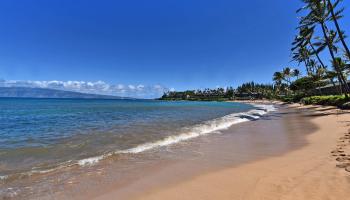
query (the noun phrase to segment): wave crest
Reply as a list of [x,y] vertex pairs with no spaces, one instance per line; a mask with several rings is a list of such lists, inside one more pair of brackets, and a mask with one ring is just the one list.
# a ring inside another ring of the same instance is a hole
[[94,165],[100,161],[114,155],[123,154],[135,154],[147,151],[153,149],[166,146],[171,145],[205,135],[211,134],[221,130],[227,129],[233,125],[249,121],[257,120],[267,113],[278,110],[272,105],[253,104],[256,108],[247,112],[235,113],[231,114],[199,124],[178,135],[173,135],[157,141],[141,144],[133,148],[106,153],[102,155],[83,159],[76,161],[71,160],[61,164],[54,168],[43,170],[37,170],[37,169],[27,172],[17,174],[7,175],[0,176],[0,182],[5,181],[12,176],[30,176],[34,174],[41,174],[50,172],[67,167],[70,167],[75,165],[84,166]]
[[153,149],[170,145],[195,138],[201,136],[216,132],[222,130],[227,129],[233,125],[249,121],[257,120],[258,119],[269,112],[276,111],[276,108],[272,105],[264,105],[252,104],[257,108],[247,112],[235,113],[219,118],[212,120],[206,122],[195,126],[188,131],[182,134],[169,136],[163,139],[153,142],[145,143],[129,149],[117,151],[100,156],[83,159],[77,163],[82,166],[94,164],[107,157],[117,154],[135,154],[147,151]]

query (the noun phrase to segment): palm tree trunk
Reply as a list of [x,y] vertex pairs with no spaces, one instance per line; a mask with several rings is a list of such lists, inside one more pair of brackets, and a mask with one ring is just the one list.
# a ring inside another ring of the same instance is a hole
[[304,58],[304,62],[306,70],[309,76],[311,73],[309,67],[309,62],[305,59]]
[[346,97],[348,98],[349,88],[341,71],[336,61],[334,53],[332,49],[332,46],[330,42],[329,38],[327,34],[326,29],[324,22],[319,23],[321,24],[322,31],[326,41],[330,54],[334,64],[335,64],[335,68],[337,72],[338,76],[338,79],[341,85],[343,85],[345,92],[344,92]]
[[313,50],[314,51],[317,58],[321,65],[324,69],[326,68],[323,62],[319,56],[319,55],[314,47],[310,41],[309,39],[308,42],[310,46]]
[[317,63],[313,62],[310,61],[311,64],[309,65],[311,65],[313,74],[316,74],[317,71],[316,64]]
[[339,35],[339,39],[340,39],[342,44],[345,49],[347,55],[350,60],[350,51],[345,41],[344,37],[337,20],[334,12],[333,6],[330,0],[327,0],[327,2],[324,3],[327,3],[328,2],[328,6],[332,16],[332,18],[336,28]]

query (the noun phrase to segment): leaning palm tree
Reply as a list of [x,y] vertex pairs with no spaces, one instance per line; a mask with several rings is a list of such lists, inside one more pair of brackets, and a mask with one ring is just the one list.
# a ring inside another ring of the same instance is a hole
[[[335,72],[336,71],[337,72],[337,76],[340,84],[343,85],[340,87],[344,89],[340,91],[344,91],[344,92],[347,97],[347,93],[349,93],[350,89],[347,83],[347,79],[343,72],[346,70],[346,64],[340,59],[342,58],[335,57],[334,58],[335,54],[331,54],[332,58],[332,66]],[[334,44],[339,42],[340,40],[338,36],[337,38],[337,32],[336,32],[332,30],[330,31],[329,32],[328,41],[324,38],[316,38],[320,41],[315,43],[315,45],[320,49],[317,51],[322,51],[324,48],[329,47],[333,49],[331,50],[335,52],[335,53],[339,51],[339,48],[335,45]]]
[[346,79],[347,79],[347,75],[346,70],[348,67],[348,65],[344,62],[342,58],[338,57],[335,59],[335,62],[337,63],[333,63],[333,65],[337,65],[343,73],[345,78]]
[[346,83],[345,77],[344,77],[342,72],[337,64],[337,62],[335,62],[336,57],[335,53],[338,51],[335,48],[334,42],[337,35],[336,32],[329,31],[328,26],[327,28],[326,22],[329,18],[330,13],[329,12],[327,7],[328,7],[325,1],[315,0],[301,0],[307,5],[301,9],[297,10],[299,11],[303,9],[305,9],[309,10],[309,12],[305,17],[301,17],[300,26],[300,28],[308,27],[318,25],[316,24],[320,25],[322,31],[326,46],[327,46],[333,62],[335,69],[338,74],[338,79],[340,83],[344,86],[345,92],[345,93],[349,93],[350,89]]
[[[340,57],[337,57],[332,63],[333,68],[335,69],[336,67],[341,70],[342,74],[342,76],[343,76],[345,80],[342,85],[344,86],[342,88],[341,86],[341,91],[345,90],[345,91],[349,88],[346,79],[347,81],[347,74],[342,72],[345,71],[345,70],[347,66]],[[348,97],[348,96],[347,92],[345,92],[345,96]]]
[[311,56],[314,55],[323,68],[327,68],[326,67],[321,59],[319,55],[319,51],[317,51],[314,45],[311,40],[312,40],[314,33],[315,26],[310,26],[312,27],[305,27],[299,28],[299,33],[295,38],[293,44],[292,42],[293,47],[291,50],[293,51],[304,48],[305,48],[306,50],[308,45],[311,49],[312,50],[308,53],[310,57]]
[[333,21],[339,36],[341,42],[345,50],[345,52],[348,58],[350,59],[350,51],[346,43],[344,38],[346,37],[344,33],[340,28],[338,21],[338,19],[342,18],[343,17],[342,14],[344,10],[344,8],[341,8],[337,11],[335,11],[336,8],[342,0],[337,0],[332,4],[331,0],[324,0],[324,4],[327,4],[327,6],[331,16],[330,19]]

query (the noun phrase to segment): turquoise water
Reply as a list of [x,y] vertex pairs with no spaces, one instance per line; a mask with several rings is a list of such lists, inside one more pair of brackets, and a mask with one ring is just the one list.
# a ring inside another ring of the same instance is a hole
[[[262,114],[262,109],[257,109],[251,105],[223,102],[170,102],[147,100],[97,100],[75,99],[31,99],[1,98],[0,103],[0,173],[2,177],[17,173],[23,173],[35,170],[51,170],[61,165],[92,164],[110,155],[118,153],[137,153],[169,145],[219,130],[240,122],[253,119]],[[252,109],[257,112],[248,114]]]

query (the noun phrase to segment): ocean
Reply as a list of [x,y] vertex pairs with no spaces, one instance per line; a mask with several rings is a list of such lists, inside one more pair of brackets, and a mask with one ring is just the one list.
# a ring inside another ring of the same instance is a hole
[[94,165],[100,161],[118,155],[136,154],[159,149],[201,136],[217,133],[236,124],[259,119],[263,115],[275,108],[270,105],[251,105],[239,103],[225,102],[166,101],[148,100],[121,100],[67,99],[42,99],[0,98],[0,173],[1,181],[7,182],[37,174],[43,174],[62,169],[77,166],[81,167]]

